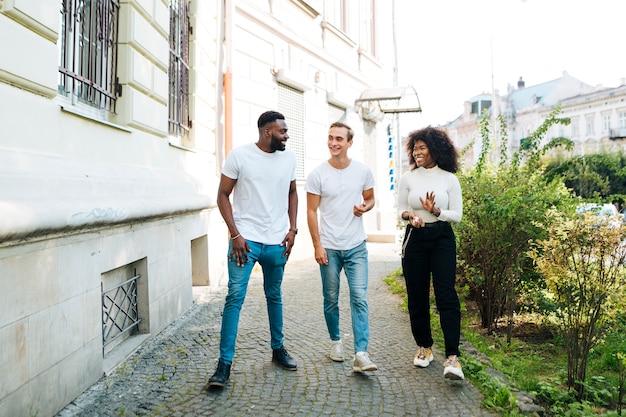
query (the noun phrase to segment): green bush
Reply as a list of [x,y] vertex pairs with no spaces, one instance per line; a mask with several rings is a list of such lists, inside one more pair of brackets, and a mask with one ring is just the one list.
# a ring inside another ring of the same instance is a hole
[[599,219],[595,214],[588,212],[571,218],[555,210],[549,210],[547,221],[548,236],[535,241],[527,253],[534,260],[537,269],[546,280],[546,287],[556,305],[555,318],[560,325],[568,357],[567,386],[575,389],[578,401],[585,398],[587,365],[591,350],[601,342],[601,338],[615,321],[617,312],[622,311],[623,301],[625,297],[626,272],[624,265],[626,258],[626,247],[624,242],[626,228],[621,221],[615,223],[605,219]]
[[[522,296],[527,297],[523,302],[524,306],[534,305],[528,298],[538,294],[542,284],[526,254],[530,240],[542,237],[546,231],[536,222],[543,220],[548,209],[554,206],[572,205],[569,192],[560,180],[546,181],[540,166],[541,158],[547,150],[559,145],[571,146],[571,142],[558,138],[542,146],[543,138],[551,125],[569,121],[557,118],[558,108],[544,122],[537,130],[528,137],[524,147],[509,157],[507,151],[508,138],[503,134],[500,141],[498,158],[491,150],[491,126],[488,118],[483,118],[479,124],[483,147],[475,169],[464,169],[459,176],[463,191],[464,207],[463,220],[456,228],[458,241],[459,277],[460,284],[468,287],[471,299],[477,303],[481,316],[481,325],[491,333],[501,317],[508,317],[509,321],[517,310]],[[500,118],[500,132],[506,132],[506,123]],[[489,162],[498,159],[497,163]]]

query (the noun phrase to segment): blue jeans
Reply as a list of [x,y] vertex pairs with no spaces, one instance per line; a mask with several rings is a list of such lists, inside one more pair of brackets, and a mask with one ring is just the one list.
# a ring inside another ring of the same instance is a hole
[[335,341],[340,339],[339,320],[339,309],[340,273],[343,267],[346,276],[350,294],[350,302],[352,321],[352,328],[354,336],[354,346],[356,352],[367,351],[369,335],[367,292],[368,282],[368,251],[365,242],[350,250],[340,250],[326,249],[328,260],[328,265],[320,265],[324,303],[324,314],[327,327],[331,340]]
[[[256,261],[262,266],[264,289],[267,304],[267,308],[271,338],[271,349],[277,349],[283,347],[283,310],[281,286],[287,257],[282,256],[285,249],[282,245],[266,245],[246,240],[251,250],[248,254],[248,260],[243,267],[237,265],[234,259],[228,261],[228,270],[229,276],[228,291],[222,316],[222,321],[220,345],[220,360],[226,364],[232,364],[235,351],[235,346],[241,309],[244,302],[251,273]],[[229,244],[228,254],[232,249]]]

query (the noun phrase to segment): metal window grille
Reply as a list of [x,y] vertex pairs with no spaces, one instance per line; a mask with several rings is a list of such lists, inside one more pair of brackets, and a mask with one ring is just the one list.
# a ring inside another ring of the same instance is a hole
[[102,291],[102,332],[103,346],[106,346],[117,338],[132,330],[136,330],[140,321],[138,310],[138,301],[137,280],[142,276],[135,271],[133,277],[122,283],[106,291]]
[[74,100],[102,109],[114,112],[116,100],[122,92],[117,75],[118,31],[119,11],[120,5],[119,0],[63,0],[61,10],[62,19],[61,26],[59,78],[59,93]]
[[191,122],[189,116],[189,38],[192,31],[189,19],[189,9],[187,0],[170,0],[170,49],[169,72],[169,133],[175,136],[180,137],[184,140],[188,139]]
[[287,120],[289,132],[288,146],[295,152],[297,158],[296,175],[297,180],[305,180],[304,169],[305,141],[304,136],[304,122],[305,118],[304,107],[304,93],[286,84],[278,83],[278,111],[284,114]]

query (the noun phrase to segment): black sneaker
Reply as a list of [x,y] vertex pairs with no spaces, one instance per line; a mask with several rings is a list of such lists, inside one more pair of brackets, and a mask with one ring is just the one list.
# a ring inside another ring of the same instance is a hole
[[226,364],[219,359],[215,373],[209,379],[209,386],[220,387],[224,387],[229,378],[230,374],[231,365]]
[[292,358],[284,347],[273,350],[272,361],[278,363],[282,367],[287,370],[291,370],[293,371],[297,370],[297,365],[296,361]]

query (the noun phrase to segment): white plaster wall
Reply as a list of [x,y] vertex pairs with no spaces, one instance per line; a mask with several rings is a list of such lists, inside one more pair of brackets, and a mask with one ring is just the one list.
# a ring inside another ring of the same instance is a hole
[[59,19],[59,6],[53,2],[44,2],[28,0],[4,0],[0,5],[0,12],[22,24],[30,30],[54,42],[57,39]]
[[[174,218],[136,223],[132,225],[98,229],[74,235],[38,240],[0,250],[0,341],[3,347],[0,354],[0,416],[31,416],[33,410],[44,416],[52,415],[102,376],[101,274],[143,258],[147,259],[147,277],[149,288],[150,334],[154,336],[188,309],[193,301],[191,286],[191,240],[196,239],[199,230],[208,230],[210,215],[208,210]],[[47,387],[38,392],[35,387]]]
[[[44,38],[19,22],[12,19],[5,14],[0,13],[0,39],[4,39],[0,61],[0,81],[16,85],[31,91],[49,96],[55,95],[57,87],[58,61],[58,51],[56,45],[49,40]],[[31,53],[23,53],[23,51],[31,51]],[[6,40],[20,40],[10,42]]]
[[[219,60],[217,52],[222,50],[222,42],[219,22],[222,20],[222,2],[215,1],[190,2],[190,12],[194,34],[191,40],[189,55],[191,67],[190,80],[190,90],[192,94],[189,112],[194,124],[191,134],[191,140],[195,145],[197,150],[204,152],[209,152],[214,155],[218,146],[217,129],[222,117],[218,108],[221,104],[216,103],[215,98],[220,96],[223,83],[220,70]],[[214,175],[219,174],[219,166],[212,166]]]
[[[188,150],[169,145],[167,111],[169,45],[167,41],[169,25],[168,1],[160,0],[129,1],[121,4],[119,72],[124,94],[118,100],[118,116],[72,107],[70,101],[57,97],[59,3],[46,0],[0,0],[0,38],[15,40],[6,44],[0,57],[0,347],[0,416],[52,416],[102,376],[103,364],[100,286],[101,274],[144,258],[147,263],[149,330],[153,337],[191,306],[191,240],[208,234],[210,287],[225,286],[226,229],[214,205],[218,179],[215,158],[215,116],[203,117],[202,150]],[[215,40],[194,39],[205,56],[201,69],[215,71]],[[192,100],[200,100],[205,113],[216,111],[216,89],[191,92]],[[207,16],[214,21],[204,24],[215,28],[215,15]]]

